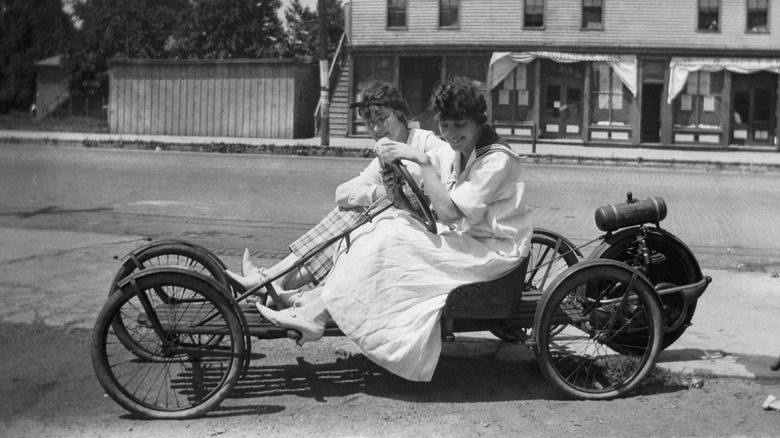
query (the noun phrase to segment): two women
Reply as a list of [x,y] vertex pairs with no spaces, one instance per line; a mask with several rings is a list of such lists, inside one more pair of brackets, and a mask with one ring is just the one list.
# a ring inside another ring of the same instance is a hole
[[486,123],[486,101],[474,84],[462,78],[441,84],[433,94],[431,105],[438,118],[440,132],[451,148],[433,150],[426,153],[390,138],[378,140],[375,151],[384,164],[400,159],[420,167],[423,188],[441,224],[437,234],[430,233],[407,211],[392,208],[351,233],[352,244],[348,251],[341,253],[322,287],[310,292],[313,298],[301,307],[277,311],[258,305],[262,314],[276,325],[301,331],[301,342],[320,338],[328,319],[332,318],[343,332],[374,362],[400,376],[413,381],[429,381],[435,369],[441,349],[439,320],[448,292],[463,284],[494,279],[516,268],[529,251],[532,225],[525,201],[525,188],[520,160]]
[[[249,252],[245,249],[242,266],[242,275],[226,271],[232,279],[246,289],[258,285],[266,278],[273,278],[290,270],[275,287],[281,299],[293,299],[295,294],[283,292],[289,289],[298,289],[309,283],[318,283],[326,277],[332,267],[335,245],[331,245],[308,259],[298,271],[289,269],[304,255],[312,249],[352,227],[366,207],[387,194],[387,188],[384,180],[392,177],[376,157],[358,176],[340,185],[336,190],[336,208],[314,227],[290,245],[291,254],[280,262],[266,270],[255,268],[249,260]],[[438,148],[446,148],[447,144],[430,131],[407,127],[409,109],[398,90],[387,82],[375,82],[368,85],[358,96],[358,102],[353,104],[374,141],[384,138],[404,144],[422,153]]]

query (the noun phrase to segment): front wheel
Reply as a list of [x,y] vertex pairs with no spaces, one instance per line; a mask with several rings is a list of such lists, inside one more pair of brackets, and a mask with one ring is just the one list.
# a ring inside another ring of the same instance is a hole
[[637,271],[623,264],[607,260],[597,260],[578,264],[556,280],[543,296],[535,315],[534,328],[537,343],[536,350],[541,370],[547,379],[561,391],[573,398],[598,400],[617,397],[636,389],[651,370],[660,351],[663,337],[661,311],[652,287]]
[[[91,340],[92,363],[98,380],[108,395],[127,410],[140,416],[150,418],[179,419],[202,416],[216,406],[226,397],[239,378],[245,354],[244,337],[239,319],[230,303],[212,280],[190,271],[173,268],[156,268],[136,274],[111,295],[98,316]],[[116,323],[123,320],[121,327],[131,333],[135,342],[129,346],[120,338]],[[140,357],[134,349],[141,344],[146,354]],[[169,298],[163,301],[159,299],[160,292]]]
[[[230,290],[223,263],[215,256],[205,248],[184,241],[165,240],[153,242],[133,251],[127,256],[116,273],[109,290],[109,296],[119,290],[118,286],[120,282],[131,275],[147,269],[165,267],[180,267],[212,278],[224,287],[224,291]],[[149,351],[144,340],[135,337],[132,329],[128,329],[126,325],[133,325],[133,320],[126,321],[126,316],[118,315],[112,323],[117,337],[126,347],[140,357],[147,359],[154,359],[155,352]],[[170,301],[162,290],[158,290],[154,301],[166,302]],[[218,343],[218,338],[214,337],[213,341]]]

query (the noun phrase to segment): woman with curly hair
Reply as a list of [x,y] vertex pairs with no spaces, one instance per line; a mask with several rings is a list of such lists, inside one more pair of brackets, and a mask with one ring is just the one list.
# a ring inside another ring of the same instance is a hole
[[[318,296],[301,307],[279,311],[257,306],[264,316],[277,325],[299,331],[302,335],[299,343],[318,339],[323,333],[326,321],[331,317],[345,335],[349,337],[369,359],[401,377],[415,381],[430,381],[441,351],[440,318],[448,292],[464,284],[496,279],[517,267],[529,251],[532,223],[526,204],[521,160],[486,123],[486,102],[477,87],[467,79],[457,79],[440,84],[432,96],[431,105],[437,116],[441,134],[451,147],[424,153],[392,139],[380,139],[375,149],[380,160],[387,163],[400,159],[420,166],[424,190],[439,221],[438,234],[430,233],[405,210],[390,209],[352,233],[352,246],[338,257]],[[439,175],[437,168],[450,170]],[[450,165],[442,168],[443,159]]]

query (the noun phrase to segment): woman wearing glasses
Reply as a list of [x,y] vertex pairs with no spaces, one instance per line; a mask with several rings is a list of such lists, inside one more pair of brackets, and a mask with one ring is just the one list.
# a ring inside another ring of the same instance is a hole
[[448,292],[464,284],[496,279],[517,267],[529,251],[532,229],[530,213],[527,208],[521,161],[486,122],[486,103],[478,88],[465,78],[442,83],[433,95],[432,102],[442,136],[450,145],[446,172],[441,174],[435,162],[443,156],[439,148],[426,154],[406,144],[388,139],[377,141],[376,153],[384,163],[400,159],[418,164],[425,190],[440,222],[445,225],[432,234],[407,212],[399,209],[389,209],[353,232],[350,250],[340,253],[324,285],[308,294],[311,299],[300,307],[276,311],[258,305],[259,310],[271,323],[301,332],[300,344],[322,337],[326,323],[330,317],[370,360],[407,380],[430,381],[436,367],[441,349],[440,317]]
[[[249,258],[249,251],[245,250],[242,263],[242,275],[226,271],[232,279],[246,289],[259,285],[266,278],[274,277],[288,270],[311,249],[348,229],[366,208],[388,193],[384,180],[392,178],[392,174],[375,157],[359,176],[340,185],[336,190],[336,208],[314,227],[290,245],[291,254],[275,265],[267,269],[254,267]],[[431,131],[407,127],[409,112],[408,106],[396,88],[385,82],[373,82],[358,95],[358,101],[350,106],[356,108],[373,140],[388,139],[405,144],[422,153],[448,145]],[[286,300],[288,306],[300,295],[294,290],[311,283],[317,284],[324,279],[332,267],[336,243],[306,261],[300,269],[290,271],[275,286],[281,299]]]

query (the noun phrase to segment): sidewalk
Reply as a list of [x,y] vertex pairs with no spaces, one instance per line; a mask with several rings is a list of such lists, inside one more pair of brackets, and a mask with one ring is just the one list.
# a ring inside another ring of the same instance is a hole
[[[705,150],[695,148],[659,146],[655,147],[612,146],[608,145],[598,146],[545,142],[537,143],[535,148],[529,143],[511,142],[513,149],[535,161],[564,164],[587,164],[674,167],[690,167],[713,170],[762,171],[780,171],[780,153],[773,147],[754,149],[731,147],[726,150],[715,148]],[[177,136],[55,132],[40,132],[0,130],[0,141],[79,145],[94,147],[161,148],[172,150],[203,151],[223,150],[232,145],[236,151],[248,152],[287,153],[317,155],[332,152],[338,155],[364,156],[372,142],[366,138],[330,137],[330,147],[323,147],[319,137],[304,139],[280,139],[258,138]]]
[[[19,323],[39,323],[57,327],[90,329],[108,294],[108,288],[121,258],[131,250],[148,242],[139,236],[116,235],[48,230],[30,230],[0,227],[0,302],[0,321]],[[698,303],[693,322],[680,339],[660,355],[658,365],[669,370],[705,377],[736,377],[754,379],[780,379],[780,372],[770,371],[769,367],[780,352],[780,339],[772,328],[777,318],[777,302],[780,295],[780,279],[763,272],[734,272],[722,270],[705,270],[703,274],[712,276],[713,281]],[[488,333],[459,334],[457,342],[445,344],[444,355],[461,355],[473,357],[493,357],[505,360],[535,361],[533,353],[519,344],[503,343]],[[240,264],[240,256],[220,256],[229,267]],[[260,265],[270,265],[277,260],[258,259]],[[336,342],[327,338],[321,342]]]

